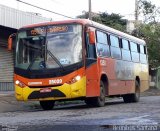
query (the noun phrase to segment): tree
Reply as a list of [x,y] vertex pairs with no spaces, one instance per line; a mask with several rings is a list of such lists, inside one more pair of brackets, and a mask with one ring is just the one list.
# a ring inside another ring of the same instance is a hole
[[139,0],[139,6],[138,4],[139,8],[139,14],[142,14],[144,18],[143,22],[144,20],[144,23],[155,22],[158,14],[157,14],[159,10],[159,9],[158,7],[157,9],[155,5],[150,2],[152,1],[143,0]]
[[101,21],[103,24],[111,27],[121,31],[126,32],[126,27],[127,21],[123,19],[122,20],[122,16],[118,14],[112,13],[113,14],[104,13],[106,12],[100,14]]
[[145,24],[141,25],[140,31],[138,32],[141,32],[141,38],[142,38],[146,41],[148,49],[149,62],[150,68],[156,68],[160,66],[160,36],[159,38],[160,34],[160,25],[156,24],[151,24],[152,23],[148,24]]
[[[127,21],[125,19],[121,19],[124,17],[118,14],[114,14],[116,13],[109,14],[105,12],[101,12],[103,13],[92,13],[92,17],[93,15],[92,20],[94,21],[105,25],[116,29],[121,31],[126,32],[126,25]],[[89,15],[88,16],[88,12],[83,12],[83,14],[76,17],[79,18],[83,18],[87,19]]]
[[143,19],[144,17],[143,24],[141,24],[132,32],[132,36],[133,35],[140,38],[144,39],[146,41],[148,49],[148,53],[149,61],[150,68],[156,68],[160,66],[160,52],[159,54],[160,48],[160,37],[159,39],[160,33],[160,23],[159,23],[157,18],[160,16],[160,12],[159,10],[160,8],[158,8],[153,4],[149,1],[145,0],[139,0],[139,14],[143,14]]

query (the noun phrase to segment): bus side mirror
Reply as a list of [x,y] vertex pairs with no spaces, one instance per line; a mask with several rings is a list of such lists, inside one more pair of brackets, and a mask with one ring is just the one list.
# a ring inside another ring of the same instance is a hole
[[95,32],[93,31],[89,31],[89,40],[90,44],[95,44]]
[[88,30],[89,39],[89,43],[93,45],[94,43],[95,45],[95,29],[91,27],[89,27]]
[[15,40],[16,34],[14,33],[15,34],[11,34],[8,39],[8,50],[11,51],[13,46],[13,41]]
[[8,41],[8,50],[11,51],[12,49],[12,38],[13,37],[9,36]]

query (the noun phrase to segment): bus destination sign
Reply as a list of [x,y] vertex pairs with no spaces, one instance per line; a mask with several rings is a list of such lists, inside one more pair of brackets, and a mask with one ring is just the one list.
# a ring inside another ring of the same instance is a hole
[[[61,33],[69,31],[68,30],[68,26],[51,26],[47,28],[47,33]],[[38,27],[40,28],[36,28],[30,31],[30,34],[35,36],[38,35],[45,34],[46,32],[46,28],[42,27]]]

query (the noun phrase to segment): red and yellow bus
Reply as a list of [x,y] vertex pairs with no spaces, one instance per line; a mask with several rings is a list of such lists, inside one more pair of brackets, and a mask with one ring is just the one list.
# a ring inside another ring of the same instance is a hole
[[[55,101],[63,100],[78,99],[84,100],[89,105],[101,107],[105,105],[105,96],[122,96],[125,102],[138,102],[140,97],[140,93],[148,89],[148,69],[147,50],[145,41],[134,37],[98,23],[84,19],[79,19],[77,20],[70,20],[35,24],[23,27],[19,29],[16,38],[14,79],[15,85],[15,95],[17,100],[22,101],[34,100],[39,102],[43,109],[48,110],[53,108]],[[11,39],[10,41],[9,47],[11,47]]]

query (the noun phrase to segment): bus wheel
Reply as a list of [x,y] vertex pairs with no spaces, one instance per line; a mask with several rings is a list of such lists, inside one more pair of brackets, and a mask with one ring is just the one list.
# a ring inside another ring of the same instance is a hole
[[138,82],[136,80],[135,82],[135,93],[133,94],[127,94],[123,96],[123,99],[125,103],[138,102],[140,99],[140,86]]
[[101,107],[105,105],[105,98],[106,92],[105,87],[103,81],[100,81],[100,96],[98,97],[96,97],[95,104],[96,106]]
[[105,105],[105,94],[106,96],[105,92],[106,94],[105,90],[106,92],[105,87],[103,81],[100,81],[100,96],[91,98],[86,98],[85,103],[90,106],[92,106],[101,107]]
[[52,110],[54,106],[55,101],[50,101],[52,100],[48,101],[40,101],[40,104],[43,110]]

